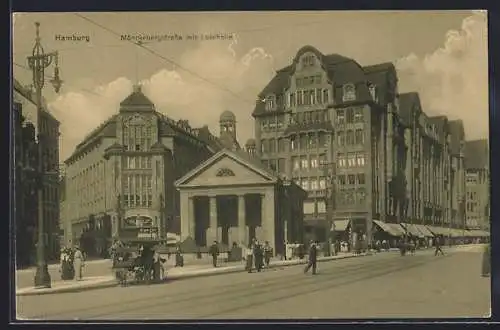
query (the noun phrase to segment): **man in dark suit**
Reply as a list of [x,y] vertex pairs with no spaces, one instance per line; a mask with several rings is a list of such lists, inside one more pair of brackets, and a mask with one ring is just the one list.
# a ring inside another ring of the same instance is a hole
[[442,255],[444,255],[444,253],[441,247],[441,238],[440,236],[436,236],[435,239],[435,243],[434,241],[435,247],[435,251],[434,255],[437,256],[439,252]]
[[314,275],[316,274],[317,264],[317,245],[316,243],[311,241],[311,242],[309,250],[309,258],[308,263],[305,268],[303,273],[307,273],[312,266],[312,274]]
[[209,249],[209,253],[212,257],[213,265],[214,268],[217,267],[217,258],[219,254],[219,250],[217,241],[214,241],[212,245],[211,245]]

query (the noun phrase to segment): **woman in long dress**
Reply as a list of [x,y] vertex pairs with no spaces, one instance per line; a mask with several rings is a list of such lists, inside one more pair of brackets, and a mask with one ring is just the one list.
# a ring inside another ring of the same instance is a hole
[[75,272],[75,279],[80,282],[83,278],[83,274],[84,259],[83,254],[78,246],[77,248],[76,246],[73,261]]

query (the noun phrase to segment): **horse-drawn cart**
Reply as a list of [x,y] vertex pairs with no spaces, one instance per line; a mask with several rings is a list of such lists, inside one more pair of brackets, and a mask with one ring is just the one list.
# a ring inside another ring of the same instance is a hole
[[162,272],[163,264],[166,260],[161,258],[160,255],[164,242],[161,240],[146,239],[148,240],[137,239],[124,241],[118,246],[113,249],[113,271],[119,284],[123,286],[134,283],[138,284],[156,282],[163,280]]

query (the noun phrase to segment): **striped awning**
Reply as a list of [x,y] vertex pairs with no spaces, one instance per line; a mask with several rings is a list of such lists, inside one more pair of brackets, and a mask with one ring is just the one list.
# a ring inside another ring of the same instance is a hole
[[414,225],[423,235],[425,237],[434,237],[434,235],[426,226],[422,225]]
[[399,230],[393,226],[391,226],[395,224],[391,224],[383,222],[379,220],[373,220],[373,224],[374,223],[385,232],[393,236],[399,237],[403,235],[404,231],[401,227],[401,226],[397,224],[401,229],[402,230]]
[[416,225],[404,223],[401,223],[401,224],[408,233],[413,236],[422,238],[425,237],[423,233],[416,227]]
[[434,226],[425,226],[435,235],[440,235],[449,236],[449,229],[447,228],[438,227]]

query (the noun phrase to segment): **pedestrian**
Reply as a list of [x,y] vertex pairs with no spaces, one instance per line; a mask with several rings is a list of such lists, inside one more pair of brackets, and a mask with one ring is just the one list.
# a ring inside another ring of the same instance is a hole
[[179,245],[177,247],[176,245],[175,258],[175,267],[183,267],[184,263],[184,259],[182,253],[182,252]]
[[437,235],[434,240],[435,250],[435,251],[434,255],[437,256],[439,252],[442,255],[444,255],[444,253],[442,249],[441,248],[441,244],[440,239]]
[[260,272],[263,266],[263,249],[260,243],[257,241],[254,246],[254,257],[255,267],[258,272]]
[[269,269],[270,259],[273,253],[272,247],[270,245],[268,241],[266,241],[264,247],[264,255],[265,267]]
[[308,263],[304,269],[304,273],[307,273],[312,266],[312,274],[314,275],[316,274],[317,266],[317,245],[316,243],[311,241],[310,247],[309,250],[309,258]]
[[293,257],[293,249],[292,244],[291,244],[287,242],[285,246],[285,260],[291,260]]
[[214,268],[218,267],[217,266],[217,259],[219,254],[219,250],[217,241],[214,241],[212,245],[211,245],[209,249],[209,253],[212,257],[212,263]]
[[247,247],[245,255],[246,261],[246,270],[250,273],[252,272],[253,264],[254,248],[252,243],[251,242],[248,246],[248,249]]
[[74,271],[75,275],[75,280],[79,281],[83,280],[83,275],[84,259],[83,254],[78,246],[75,247],[75,252],[73,258]]

